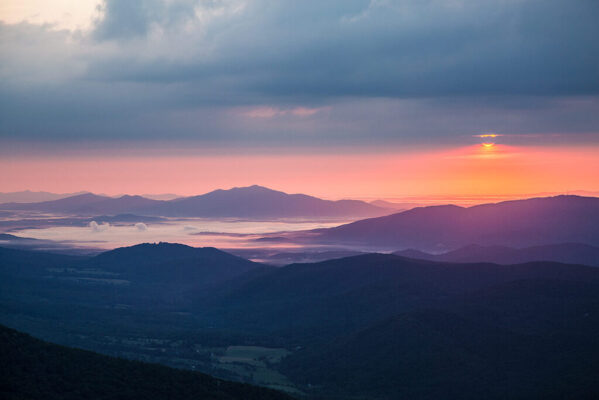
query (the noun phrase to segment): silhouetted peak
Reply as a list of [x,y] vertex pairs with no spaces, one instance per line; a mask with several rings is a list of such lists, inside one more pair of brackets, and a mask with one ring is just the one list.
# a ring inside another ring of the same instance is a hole
[[250,185],[252,186],[240,187],[235,187],[231,189],[227,190],[230,192],[243,193],[271,193],[286,194],[286,193],[258,185]]
[[93,193],[84,193],[82,194],[76,195],[57,200],[55,201],[63,200],[76,199],[87,200],[91,200],[95,199],[98,200],[107,199],[110,197],[98,195]]
[[122,247],[107,251],[96,256],[97,259],[118,258],[123,259],[136,258],[159,261],[160,260],[171,260],[187,258],[194,258],[206,256],[217,256],[237,258],[236,256],[230,254],[212,247],[204,247],[198,248],[176,243],[163,242],[157,243],[143,243],[131,246]]

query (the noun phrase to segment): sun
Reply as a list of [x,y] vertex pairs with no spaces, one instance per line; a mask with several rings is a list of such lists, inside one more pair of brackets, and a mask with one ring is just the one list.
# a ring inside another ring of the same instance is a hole
[[504,135],[493,133],[485,133],[481,134],[475,135],[474,136],[482,139],[485,140],[482,144],[481,142],[481,147],[485,150],[490,150],[494,149],[496,145],[495,140],[495,138],[497,138]]

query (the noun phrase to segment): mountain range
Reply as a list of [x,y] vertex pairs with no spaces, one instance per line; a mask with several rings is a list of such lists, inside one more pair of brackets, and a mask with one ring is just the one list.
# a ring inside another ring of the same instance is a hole
[[362,246],[375,246],[381,248],[411,248],[435,253],[452,250],[472,244],[488,246],[499,246],[522,247],[573,242],[599,246],[599,198],[563,195],[559,196],[510,201],[466,207],[451,205],[420,207],[403,212],[381,217],[362,220],[332,228],[316,230],[309,240],[321,243],[348,244]]
[[[88,191],[83,191],[72,193],[56,193],[40,191],[36,191],[24,190],[26,191],[10,192],[0,192],[0,204],[7,203],[30,203],[50,201],[79,195],[89,193]],[[181,197],[180,195],[169,193],[161,193],[159,194],[142,194],[141,196],[149,199],[160,200],[169,200]],[[110,196],[113,197],[121,197],[124,195],[119,195],[117,196]]]
[[33,192],[35,191],[26,190],[25,191],[13,192],[0,192],[0,204],[5,203],[13,202],[20,203],[30,203],[35,202],[50,201],[78,195],[87,193],[83,191],[74,193],[64,193],[60,194],[41,191]]
[[[503,246],[492,246],[468,245],[455,250],[439,254],[433,254],[413,249],[398,251],[391,253],[403,257],[443,262],[466,263],[473,263],[486,262],[500,264],[517,264],[536,261],[546,261],[595,266],[599,266],[599,247],[578,243],[562,243],[557,244],[519,248],[515,248]],[[344,248],[323,250],[319,248],[313,249],[307,248],[294,251],[282,251],[276,248],[268,249],[254,248],[229,249],[229,251],[242,257],[273,265],[281,266],[296,263],[317,262],[363,254],[364,252]]]
[[357,200],[344,200],[332,201],[301,194],[288,194],[255,185],[254,186],[215,191],[197,196],[178,198],[171,200],[156,200],[130,195],[114,198],[87,193],[62,199],[35,203],[10,203],[0,204],[0,209],[9,210],[23,210],[82,215],[131,213],[143,215],[177,217],[232,218],[354,218],[385,215],[392,211]]
[[[162,243],[119,248],[93,257],[78,257],[20,250],[0,249],[0,323],[66,345],[183,367],[241,380],[263,375],[265,366],[271,368],[268,376],[286,377],[309,398],[367,399],[412,398],[430,399],[525,398],[592,398],[599,393],[596,372],[599,367],[599,268],[541,261],[512,265],[484,263],[450,263],[413,259],[390,254],[368,254],[307,264],[293,264],[278,268],[252,263],[218,250]],[[248,351],[259,351],[260,346],[284,348],[287,355],[277,364],[266,359],[224,358],[220,355],[232,346],[247,346]]]

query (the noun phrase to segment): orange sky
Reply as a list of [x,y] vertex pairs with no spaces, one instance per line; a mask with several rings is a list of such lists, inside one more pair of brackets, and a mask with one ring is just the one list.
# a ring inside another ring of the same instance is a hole
[[88,156],[57,156],[5,157],[0,160],[0,191],[39,190],[55,192],[73,192],[82,190],[110,194],[174,193],[182,195],[200,194],[214,189],[258,184],[293,193],[301,192],[327,198],[391,198],[404,196],[449,195],[513,195],[546,192],[566,192],[576,190],[599,191],[599,146],[575,147],[518,147],[499,145],[488,147],[475,145],[442,150],[397,151],[360,154],[342,154],[223,155],[145,156],[140,155]]

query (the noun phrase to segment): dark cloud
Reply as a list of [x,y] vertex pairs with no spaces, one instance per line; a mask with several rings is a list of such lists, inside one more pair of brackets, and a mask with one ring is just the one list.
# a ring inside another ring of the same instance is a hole
[[162,0],[106,0],[99,8],[103,16],[96,24],[93,36],[99,40],[117,40],[128,39],[147,35],[154,25],[158,27],[168,27],[179,24],[183,24],[195,18],[194,8],[198,1],[190,0],[182,0],[166,2]]
[[[597,133],[599,125],[599,23],[599,2],[591,0],[500,0],[496,1],[426,0],[319,1],[161,0],[122,1],[105,0],[101,16],[91,32],[52,31],[50,27],[0,24],[0,53],[6,61],[0,69],[0,138],[21,139],[182,139],[236,145],[286,145],[313,142],[333,145],[370,143],[378,141],[416,142],[441,137],[453,138],[488,130],[522,134],[531,133]],[[264,106],[286,109],[330,107],[328,112],[308,115],[280,112],[274,118],[249,120],[238,109]]]
[[[201,81],[223,75],[229,77],[237,88],[278,96],[382,96],[386,97],[495,94],[564,95],[596,94],[599,89],[599,45],[595,38],[599,36],[599,3],[592,1],[572,1],[537,0],[482,2],[468,1],[326,2],[283,2],[284,6],[258,1],[250,2],[241,13],[214,24],[206,35],[198,37],[197,47],[214,47],[207,55],[198,50],[198,55],[179,63],[163,56],[143,61],[135,55],[99,63],[93,67],[90,76],[108,80],[128,80],[146,82]],[[128,18],[128,13],[114,8],[115,19]],[[146,18],[144,27],[152,20]],[[198,49],[184,49],[193,53]]]

